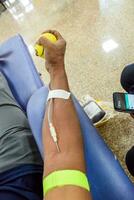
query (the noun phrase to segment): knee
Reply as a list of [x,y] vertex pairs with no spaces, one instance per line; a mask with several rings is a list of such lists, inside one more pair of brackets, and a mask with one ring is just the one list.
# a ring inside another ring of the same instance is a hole
[[123,69],[120,80],[122,87],[128,92],[134,91],[134,64],[130,64],[128,65]]
[[132,176],[134,176],[134,146],[127,152],[126,157],[126,164],[129,171]]

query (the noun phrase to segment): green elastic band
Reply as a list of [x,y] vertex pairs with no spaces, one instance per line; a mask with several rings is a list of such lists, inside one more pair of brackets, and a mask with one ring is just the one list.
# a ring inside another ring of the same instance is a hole
[[67,185],[69,185],[78,186],[87,190],[90,191],[90,187],[86,176],[83,172],[75,170],[62,170],[60,171],[56,171],[52,173],[43,179],[43,189],[44,195],[48,194],[46,193],[53,189],[57,187],[61,187]]

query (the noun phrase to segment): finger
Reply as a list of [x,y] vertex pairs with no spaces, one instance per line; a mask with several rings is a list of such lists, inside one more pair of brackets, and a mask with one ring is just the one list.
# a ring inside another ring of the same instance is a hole
[[40,34],[48,33],[51,33],[51,30],[49,29],[44,31]]
[[57,31],[55,30],[51,30],[51,33],[55,35],[58,40],[61,39],[63,39],[62,35]]
[[49,30],[51,29],[45,31],[41,34],[47,33],[51,33],[54,34],[57,39],[57,40],[62,39],[64,38],[62,36],[58,31],[54,30]]
[[36,43],[45,47],[51,47],[52,43],[47,39],[44,37],[40,37],[38,41]]
[[40,34],[48,33],[50,33],[54,34],[54,30],[49,29],[44,31]]

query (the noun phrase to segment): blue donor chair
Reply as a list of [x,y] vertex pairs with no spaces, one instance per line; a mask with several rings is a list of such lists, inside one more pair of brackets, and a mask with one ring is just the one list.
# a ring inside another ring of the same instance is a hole
[[[43,153],[42,140],[42,123],[45,110],[45,104],[48,93],[48,88],[43,84],[37,71],[35,67],[26,45],[20,35],[17,35],[0,45],[0,70],[5,76],[11,89],[14,96],[22,108],[27,114],[30,125],[35,139],[42,156],[44,157]],[[87,170],[87,175],[89,180],[91,184],[91,192],[94,200],[134,200],[134,186],[125,173],[116,157],[108,147],[103,140],[96,129],[90,121],[75,97],[73,97],[74,102],[80,122],[83,137],[84,141],[84,148]]]

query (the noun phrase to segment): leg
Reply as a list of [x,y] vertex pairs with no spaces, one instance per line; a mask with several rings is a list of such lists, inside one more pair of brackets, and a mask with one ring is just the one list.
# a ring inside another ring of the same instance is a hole
[[[123,70],[121,76],[121,84],[124,89],[129,93],[134,93],[134,64],[129,64],[131,65],[127,65]],[[134,176],[134,147],[133,147],[127,152],[126,157],[126,164],[128,169],[132,176]],[[131,116],[134,117],[133,113]]]
[[42,160],[39,153],[35,142],[30,129],[27,118],[26,118],[25,114],[15,100],[13,96],[3,75],[0,72],[0,172],[2,172],[15,167],[18,166],[25,164],[37,164],[42,165]]
[[134,93],[134,64],[129,64],[131,65],[128,65],[124,68],[122,72],[120,81],[122,86],[126,91],[130,93]]
[[126,157],[126,164],[128,169],[132,176],[134,176],[134,146],[127,152]]

